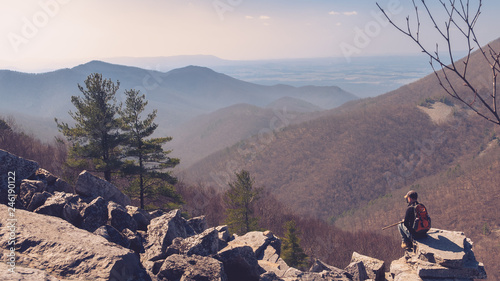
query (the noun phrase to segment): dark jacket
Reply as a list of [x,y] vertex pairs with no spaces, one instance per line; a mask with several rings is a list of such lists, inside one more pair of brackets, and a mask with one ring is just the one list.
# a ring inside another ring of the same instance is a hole
[[413,228],[413,226],[415,219],[415,206],[418,204],[420,204],[416,201],[413,202],[408,204],[408,207],[406,211],[404,222],[405,227],[407,228],[412,235],[414,235],[416,234]]

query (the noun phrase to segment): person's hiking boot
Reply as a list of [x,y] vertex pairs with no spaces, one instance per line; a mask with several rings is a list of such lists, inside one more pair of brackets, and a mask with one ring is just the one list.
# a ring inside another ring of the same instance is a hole
[[403,241],[401,245],[401,248],[407,251],[412,251],[413,244],[410,242]]

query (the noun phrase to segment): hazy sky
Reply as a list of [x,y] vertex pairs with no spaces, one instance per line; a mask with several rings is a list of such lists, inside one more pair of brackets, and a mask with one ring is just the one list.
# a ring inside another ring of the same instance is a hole
[[[418,53],[418,49],[412,45],[408,38],[397,32],[383,20],[374,0],[155,0],[24,0],[20,1],[0,0],[0,68],[30,69],[55,67],[65,63],[70,66],[90,60],[124,56],[144,57],[203,54],[217,56],[224,59],[241,60],[375,55]],[[486,43],[499,37],[498,20],[500,0],[483,0],[483,11],[477,26],[477,32],[481,42]],[[411,0],[378,0],[379,4],[392,14],[394,19],[402,23],[408,14],[413,15]],[[422,31],[422,36],[433,38],[433,34]],[[432,0],[432,8],[436,9],[437,0]]]

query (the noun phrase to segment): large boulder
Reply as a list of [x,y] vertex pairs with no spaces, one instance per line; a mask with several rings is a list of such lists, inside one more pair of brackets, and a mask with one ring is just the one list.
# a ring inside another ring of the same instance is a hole
[[106,201],[113,201],[123,206],[131,205],[131,199],[112,184],[91,174],[87,171],[83,171],[83,172],[79,174],[75,187],[75,192],[83,197],[92,198],[92,199],[101,196]]
[[88,232],[93,232],[100,227],[106,224],[108,220],[108,210],[107,205],[105,201],[102,197],[97,197],[86,206],[81,212],[82,221],[81,228],[90,231]]
[[363,262],[358,261],[354,261],[349,264],[345,269],[348,273],[353,281],[363,281],[369,278],[365,267],[363,263]]
[[147,228],[151,220],[152,219],[150,214],[146,211],[135,206],[131,206],[130,205],[126,206],[128,214],[134,219],[137,225],[137,230],[147,231]]
[[30,180],[24,179],[26,180],[22,180],[20,186],[19,191],[19,195],[18,199],[24,207],[24,208],[28,209],[28,205],[29,206],[34,195],[38,193],[42,193],[46,189],[47,185],[42,181],[34,180]]
[[81,223],[81,217],[80,212],[84,207],[84,202],[77,195],[60,192],[55,192],[55,194],[46,199],[43,205],[34,210],[35,213],[43,214],[62,218],[76,226],[79,226]]
[[132,250],[137,254],[144,253],[143,237],[142,236],[139,232],[135,233],[130,230],[131,229],[125,228],[122,232],[123,237],[127,240],[128,248]]
[[[258,259],[263,259],[265,254],[266,249],[270,246],[274,248],[274,252],[279,256],[281,247],[281,240],[274,236],[272,232],[268,231],[264,232],[256,231],[252,231],[254,232],[249,232],[242,236],[238,236],[233,240],[228,243],[228,247],[236,247],[247,246],[251,247],[255,254]],[[267,254],[269,255],[269,250]]]
[[339,273],[341,273],[345,272],[344,270],[337,268],[333,266],[329,265],[318,259],[316,259],[311,266],[309,270],[311,272],[317,272],[317,273],[325,271],[331,271]]
[[220,251],[215,257],[217,259],[223,263],[225,272],[227,276],[230,281],[234,280],[243,281],[254,281],[259,280],[259,276],[264,272],[258,263],[257,258],[253,249],[249,246],[235,246],[237,247],[228,246]]
[[44,169],[40,168],[35,173],[35,174],[30,177],[30,179],[39,181],[43,181],[47,186],[46,191],[53,193],[57,191],[60,192],[70,193],[74,193],[74,187],[69,184],[63,180],[55,176],[48,171]]
[[109,225],[103,225],[94,231],[93,233],[102,237],[111,242],[126,248],[129,248],[130,244],[130,241],[121,233],[113,227]]
[[190,256],[192,255],[205,256],[209,256],[217,254],[218,250],[219,243],[218,238],[218,232],[215,228],[211,228],[206,230],[200,234],[195,235],[182,240],[180,244],[180,253]]
[[44,204],[48,198],[52,196],[53,195],[49,193],[45,191],[46,192],[40,193],[36,193],[31,197],[31,201],[29,203],[26,208],[26,210],[30,211],[34,211],[35,210]]
[[[138,280],[150,280],[150,278],[142,267],[136,254],[129,250],[111,243],[105,239],[89,232],[78,228],[59,218],[37,214],[22,210],[16,210],[15,239],[16,245],[15,249],[16,261],[16,266],[41,270],[58,279],[87,280]],[[1,231],[0,236],[0,245],[3,257],[10,253],[9,241],[12,236],[11,232]],[[7,216],[0,216],[0,224],[4,226],[8,225]],[[0,204],[0,213],[8,214],[8,207]]]
[[[23,179],[26,179],[32,175],[38,170],[39,166],[36,162],[19,157],[12,154],[6,151],[0,149],[0,194],[7,194],[10,182],[17,186],[18,186]],[[0,196],[0,204],[6,204],[8,200],[7,196]]]
[[108,210],[108,216],[111,226],[115,227],[120,232],[127,228],[135,232],[137,229],[137,223],[128,212],[125,207],[114,202],[110,201],[107,206]]
[[221,262],[215,259],[209,257],[178,255],[171,255],[165,260],[160,269],[157,278],[160,281],[182,280],[185,281],[228,281],[228,280],[224,272],[224,268]]
[[199,234],[205,231],[208,227],[207,221],[205,216],[200,216],[198,217],[192,218],[187,221],[188,225],[189,224],[196,234]]
[[385,278],[385,265],[384,261],[373,258],[354,252],[351,259],[351,263],[355,263],[359,262],[363,263],[363,265],[367,274],[368,278],[371,279],[378,281],[383,281]]
[[423,279],[449,279],[460,278],[464,280],[481,279],[486,279],[487,277],[483,264],[477,261],[472,250],[472,241],[461,232],[431,229],[426,237],[415,241],[416,247],[415,252],[408,253],[402,259],[392,262],[390,270],[395,280],[403,280],[401,276],[417,276]]
[[152,219],[148,227],[147,235],[146,239],[145,252],[142,256],[142,260],[153,261],[165,258],[165,254],[167,249],[175,238],[187,238],[190,231],[186,231],[186,227],[190,228],[187,224],[186,220],[182,218],[180,210],[174,210],[159,217]]

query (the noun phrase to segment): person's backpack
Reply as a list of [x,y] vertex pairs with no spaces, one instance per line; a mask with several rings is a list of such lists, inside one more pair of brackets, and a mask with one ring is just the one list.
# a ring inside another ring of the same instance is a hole
[[431,219],[428,213],[427,208],[422,204],[420,203],[415,206],[415,220],[413,226],[413,230],[414,230],[416,234],[425,234],[428,232],[431,227]]

